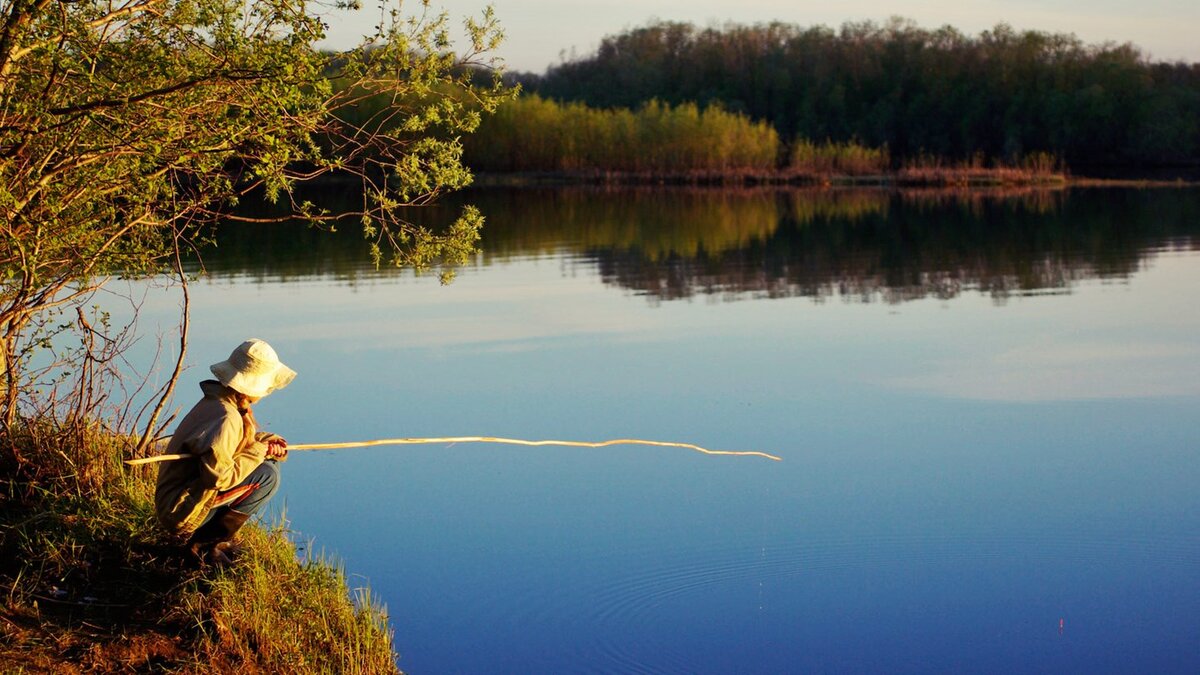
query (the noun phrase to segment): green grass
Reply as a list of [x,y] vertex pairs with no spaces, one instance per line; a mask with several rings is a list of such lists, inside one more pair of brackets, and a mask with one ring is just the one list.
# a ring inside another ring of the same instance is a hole
[[[351,603],[346,578],[341,567],[321,558],[297,563],[295,549],[282,528],[251,528],[243,538],[245,550],[234,567],[214,575],[209,590],[189,593],[184,601],[204,634],[213,658],[228,658],[240,664],[251,664],[276,672],[383,673],[396,668],[386,614],[367,589],[357,590]],[[214,605],[222,610],[214,613],[205,605]]]
[[284,524],[266,527],[251,523],[241,531],[242,550],[233,566],[200,568],[158,529],[152,514],[153,468],[126,470],[120,462],[124,439],[89,430],[71,443],[50,430],[25,427],[13,436],[0,435],[0,489],[0,672],[147,672],[204,673],[308,672],[321,673],[397,673],[390,629],[383,607],[364,589],[351,592],[341,567],[322,557],[300,561]]

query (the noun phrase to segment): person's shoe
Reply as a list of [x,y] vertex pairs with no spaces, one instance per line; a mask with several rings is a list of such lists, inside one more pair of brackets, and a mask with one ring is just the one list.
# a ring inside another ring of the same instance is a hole
[[235,535],[249,518],[250,514],[228,509],[222,513],[205,523],[192,534],[188,544],[188,548],[192,556],[202,564],[208,563],[222,566],[232,564],[236,548],[232,541]]
[[209,563],[221,567],[232,565],[238,551],[238,547],[231,542],[227,541],[214,544],[208,554],[207,559]]

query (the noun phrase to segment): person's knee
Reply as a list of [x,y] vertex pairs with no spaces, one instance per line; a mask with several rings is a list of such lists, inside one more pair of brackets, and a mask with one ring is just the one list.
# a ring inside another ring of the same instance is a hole
[[267,499],[277,491],[281,481],[280,472],[277,462],[271,460],[263,462],[257,470],[259,472],[258,481],[260,485],[259,490],[263,491]]
[[262,482],[278,483],[280,478],[280,471],[277,462],[271,458],[261,463],[257,470],[261,475]]
[[247,478],[243,484],[251,489],[242,497],[230,505],[231,508],[245,514],[252,514],[258,512],[271,499],[278,489],[280,481],[279,474],[279,469],[275,462],[268,460],[259,465]]

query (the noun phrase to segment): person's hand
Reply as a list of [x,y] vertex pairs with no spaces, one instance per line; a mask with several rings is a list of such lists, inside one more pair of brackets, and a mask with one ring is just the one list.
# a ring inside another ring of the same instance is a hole
[[266,445],[265,458],[282,460],[287,454],[287,441],[276,434],[269,432],[264,432],[260,431],[255,433],[255,441]]

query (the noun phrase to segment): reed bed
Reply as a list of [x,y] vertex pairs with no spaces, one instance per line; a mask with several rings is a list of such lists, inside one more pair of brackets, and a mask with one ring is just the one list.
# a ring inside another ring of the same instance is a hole
[[905,185],[951,186],[1044,184],[1065,183],[1067,178],[1065,170],[1061,168],[1061,162],[1051,155],[1038,152],[1010,162],[1001,161],[988,162],[979,154],[965,161],[950,162],[941,158],[923,155],[905,162],[897,172],[895,179],[898,184]]
[[697,177],[743,173],[769,173],[775,170],[780,145],[778,134],[768,125],[714,105],[702,108],[692,103],[673,106],[653,100],[636,109],[594,109],[580,103],[560,103],[531,94],[501,105],[495,114],[483,121],[478,132],[464,140],[466,162],[476,170],[490,172],[530,172],[666,174]]
[[887,146],[876,148],[867,147],[854,142],[830,142],[816,143],[807,139],[798,139],[791,148],[787,170],[792,175],[821,177],[840,176],[879,176],[889,173],[891,166],[891,159]]

